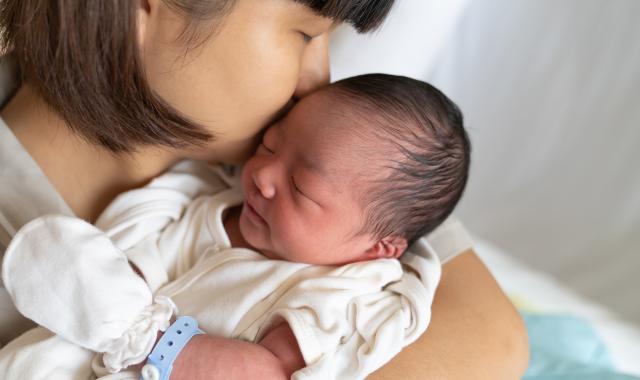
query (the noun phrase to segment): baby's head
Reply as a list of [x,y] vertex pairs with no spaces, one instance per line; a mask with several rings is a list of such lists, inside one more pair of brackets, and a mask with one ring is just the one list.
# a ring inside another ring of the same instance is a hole
[[255,154],[245,165],[242,177],[242,185],[245,201],[240,219],[240,230],[248,243],[270,258],[299,262],[333,265],[379,258],[397,258],[418,238],[434,229],[450,214],[461,196],[466,184],[470,160],[470,147],[459,108],[443,94],[429,84],[408,78],[381,74],[371,74],[346,79],[330,85],[304,98],[282,119],[269,128]]

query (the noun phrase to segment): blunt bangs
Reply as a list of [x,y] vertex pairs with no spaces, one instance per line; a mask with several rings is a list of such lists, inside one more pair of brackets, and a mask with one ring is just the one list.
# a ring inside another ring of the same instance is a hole
[[358,32],[363,33],[377,29],[383,22],[394,4],[395,0],[294,0],[297,2],[310,7],[322,16],[345,22],[352,25]]

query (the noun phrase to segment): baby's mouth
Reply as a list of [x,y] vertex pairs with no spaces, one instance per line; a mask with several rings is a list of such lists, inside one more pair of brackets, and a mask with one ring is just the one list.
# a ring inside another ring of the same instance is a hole
[[257,224],[261,224],[266,226],[267,224],[266,220],[261,216],[249,202],[245,200],[245,209],[249,218]]

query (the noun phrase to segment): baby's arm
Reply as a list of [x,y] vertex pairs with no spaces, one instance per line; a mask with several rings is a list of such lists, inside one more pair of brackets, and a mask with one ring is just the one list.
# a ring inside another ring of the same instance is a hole
[[235,339],[203,335],[198,335],[193,338],[176,359],[173,366],[171,380],[192,379],[200,378],[233,380],[238,379],[289,379],[294,372],[305,366],[296,340],[287,323],[283,323],[272,330],[257,344]]
[[282,365],[290,376],[292,373],[305,366],[305,363],[296,338],[288,323],[284,322],[269,331],[260,341],[259,344],[268,349],[271,353],[277,357]]

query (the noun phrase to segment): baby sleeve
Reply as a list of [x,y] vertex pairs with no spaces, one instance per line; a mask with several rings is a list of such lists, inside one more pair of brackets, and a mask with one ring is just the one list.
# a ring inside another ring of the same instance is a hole
[[299,344],[306,366],[293,374],[292,379],[299,380],[362,379],[386,363],[406,346],[416,340],[426,329],[430,320],[430,308],[440,276],[440,264],[435,256],[419,257],[407,252],[401,262],[394,260],[381,260],[344,266],[325,276],[300,283],[298,291],[281,302],[286,303],[274,313],[288,322]]
[[[182,251],[175,248],[180,244],[179,240],[188,233],[197,236],[191,227],[196,225],[194,218],[185,218],[186,214],[203,213],[198,210],[202,205],[206,206],[206,202],[193,202],[205,195],[217,194],[235,184],[236,178],[227,175],[220,166],[210,166],[204,163],[193,161],[183,161],[166,173],[154,179],[144,187],[126,192],[121,194],[105,209],[94,225],[104,232],[127,257],[142,273],[153,292],[176,276]],[[167,227],[173,225],[171,234],[161,234]]]
[[104,353],[103,362],[110,372],[115,372],[144,360],[154,346],[158,330],[165,331],[176,308],[168,298],[156,298],[154,303],[151,292],[144,281],[132,270],[126,257],[102,231],[79,219],[63,216],[46,216],[34,220],[19,230],[6,251],[3,261],[2,275],[5,286],[18,310],[25,316],[72,343],[96,352]]

